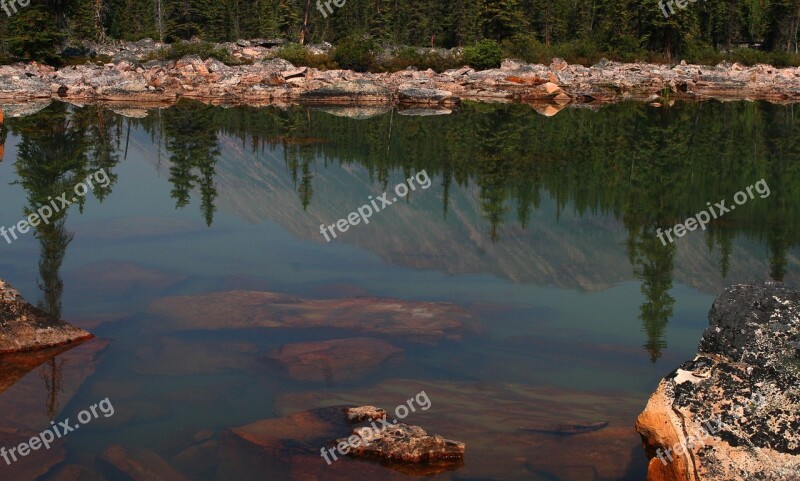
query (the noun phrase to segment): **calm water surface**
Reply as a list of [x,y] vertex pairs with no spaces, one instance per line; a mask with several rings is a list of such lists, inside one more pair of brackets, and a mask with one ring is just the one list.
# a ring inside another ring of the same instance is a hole
[[[695,353],[713,297],[731,283],[775,279],[797,283],[800,132],[791,106],[710,102],[659,109],[637,104],[568,109],[548,118],[528,106],[466,104],[451,116],[413,117],[390,111],[364,119],[370,112],[208,107],[187,102],[164,110],[110,110],[54,104],[30,116],[6,119],[5,157],[0,165],[0,225],[8,226],[102,167],[114,182],[10,245],[0,239],[0,276],[21,290],[30,302],[92,331],[98,338],[36,367],[0,395],[0,428],[38,431],[108,397],[116,411],[67,436],[62,453],[37,453],[42,473],[14,474],[15,479],[55,480],[71,469],[88,479],[126,479],[110,460],[121,452],[166,479],[413,479],[396,471],[348,460],[328,468],[319,456],[272,457],[233,438],[229,429],[307,409],[342,404],[374,404],[390,409],[424,389],[432,402],[430,410],[412,415],[407,422],[467,443],[467,458],[461,468],[435,475],[436,480],[643,480],[647,464],[632,424],[661,378]],[[323,381],[297,380],[275,368],[264,356],[287,344],[371,336],[336,328],[340,319],[326,319],[324,329],[235,329],[230,319],[213,319],[214,329],[168,329],[170,321],[152,307],[180,296],[239,290],[279,293],[314,300],[369,297],[456,304],[472,316],[481,330],[462,339],[426,342],[374,335],[404,351],[385,363],[364,359],[366,373],[335,372]],[[772,195],[754,199],[710,226],[664,246],[654,234],[764,178]],[[319,231],[421,169],[434,183],[327,243]],[[608,421],[608,428],[589,434],[558,436],[519,430],[523,427]]]

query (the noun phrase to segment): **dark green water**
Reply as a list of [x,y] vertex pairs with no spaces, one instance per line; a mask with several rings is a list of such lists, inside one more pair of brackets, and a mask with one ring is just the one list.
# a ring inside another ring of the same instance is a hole
[[[79,108],[56,103],[29,117],[6,119],[5,157],[0,165],[0,225],[10,226],[102,167],[112,182],[10,245],[0,238],[0,274],[30,300],[110,341],[89,377],[69,389],[52,389],[59,364],[41,366],[0,396],[4,406],[26,386],[24,415],[66,418],[107,396],[114,404],[115,416],[97,420],[66,440],[66,459],[38,479],[49,480],[66,465],[78,465],[111,481],[124,478],[97,459],[111,446],[148,450],[190,479],[305,479],[293,469],[264,464],[259,454],[231,458],[227,429],[344,399],[391,408],[426,387],[433,408],[412,422],[468,444],[465,466],[435,479],[567,479],[642,480],[647,468],[632,423],[661,378],[695,353],[713,297],[729,284],[773,279],[798,282],[800,131],[791,105],[705,102],[660,109],[637,104],[567,109],[552,117],[541,116],[528,106],[467,104],[448,116],[412,117],[393,112],[358,120],[301,108],[224,108],[185,103],[132,119],[95,106]],[[152,328],[162,321],[148,308],[159,298],[239,289],[278,292],[317,300],[366,296],[455,303],[470,312],[482,326],[483,334],[436,345],[396,344],[405,350],[405,358],[355,382],[300,383],[265,368],[260,356],[285,344],[350,337],[354,334],[332,329],[192,330],[164,333]],[[319,231],[320,224],[331,224],[404,179],[424,169],[433,183],[327,244]],[[769,197],[758,196],[700,230],[664,246],[655,234],[691,216],[763,179],[770,187]],[[576,419],[612,422],[604,431],[565,438],[521,433],[500,414],[515,411],[518,424]],[[314,479],[359,479],[323,465]],[[412,478],[387,469],[381,479]]]

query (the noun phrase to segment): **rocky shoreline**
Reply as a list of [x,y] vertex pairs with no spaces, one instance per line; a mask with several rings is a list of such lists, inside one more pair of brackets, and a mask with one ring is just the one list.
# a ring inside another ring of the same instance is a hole
[[145,60],[160,44],[151,43],[144,47],[133,44],[96,47],[111,62],[100,65],[90,63],[58,69],[33,62],[0,66],[0,105],[53,99],[76,103],[103,102],[134,104],[171,104],[182,98],[196,99],[211,104],[233,105],[238,104],[259,105],[292,103],[401,105],[447,108],[462,101],[550,103],[556,105],[575,103],[590,104],[635,100],[663,103],[678,99],[741,99],[786,102],[800,101],[800,68],[777,68],[767,65],[746,66],[726,63],[710,66],[680,64],[676,66],[602,61],[590,67],[569,64],[556,58],[550,65],[530,64],[514,60],[505,60],[499,69],[479,71],[465,67],[438,73],[432,70],[420,71],[412,67],[395,73],[360,73],[347,70],[324,70],[295,66],[283,59],[271,58],[275,48],[222,44],[242,65],[231,66],[212,58],[206,60],[192,54],[175,61]]

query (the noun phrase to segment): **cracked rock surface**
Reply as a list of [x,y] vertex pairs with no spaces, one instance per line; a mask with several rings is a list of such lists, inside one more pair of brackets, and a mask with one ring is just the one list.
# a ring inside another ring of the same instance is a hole
[[753,479],[791,481],[800,480],[800,328],[800,293],[779,283],[772,282],[759,285],[737,285],[726,290],[714,303],[709,315],[709,326],[702,338],[697,356],[686,362],[662,380],[636,423],[649,459],[648,481],[677,480],[705,481]]

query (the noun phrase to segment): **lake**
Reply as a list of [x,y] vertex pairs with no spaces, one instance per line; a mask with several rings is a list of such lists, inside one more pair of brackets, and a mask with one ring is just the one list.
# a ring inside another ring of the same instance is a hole
[[[52,450],[33,453],[25,463],[0,467],[2,479],[129,480],[138,468],[144,479],[241,480],[412,479],[420,475],[348,458],[328,465],[298,440],[313,433],[315,424],[291,413],[337,405],[376,405],[391,411],[424,390],[431,404],[404,421],[466,444],[464,465],[425,473],[438,480],[643,480],[648,464],[633,424],[661,379],[695,354],[713,299],[730,284],[774,279],[797,284],[799,270],[800,131],[791,105],[710,101],[657,107],[634,103],[552,110],[531,105],[466,103],[448,115],[420,116],[383,108],[220,107],[188,102],[160,109],[52,104],[29,116],[6,119],[5,152],[0,168],[0,225],[11,226],[101,169],[108,177],[51,219],[9,243],[0,238],[0,274],[32,303],[96,334],[96,339],[29,364],[0,395],[0,431],[38,432],[107,398],[115,410],[68,434]],[[657,235],[724,199],[737,208],[669,243]],[[321,231],[386,193],[395,201],[327,241]],[[431,183],[398,199],[394,187],[424,171]],[[733,195],[763,180],[771,192],[734,204]],[[562,426],[607,423],[601,430],[575,434],[557,432]],[[242,437],[240,427],[265,420],[258,442]],[[397,322],[392,307],[415,313],[407,324]]]

